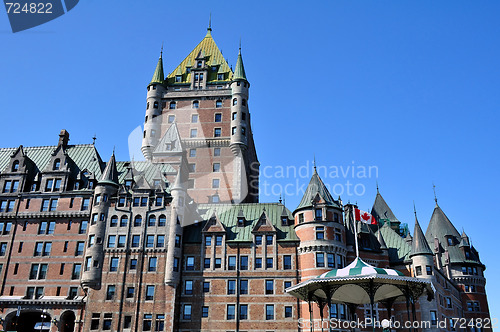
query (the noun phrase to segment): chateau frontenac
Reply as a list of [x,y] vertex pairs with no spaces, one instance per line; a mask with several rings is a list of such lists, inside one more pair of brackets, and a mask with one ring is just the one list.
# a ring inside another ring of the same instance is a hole
[[[381,302],[372,307],[339,301],[328,306],[313,306],[289,294],[286,289],[332,270],[345,268],[359,256],[374,267],[396,270],[407,276],[431,281],[434,295],[412,301],[416,320],[430,321],[429,331],[473,331],[492,330],[486,326],[451,327],[450,322],[455,318],[488,320],[490,316],[485,288],[484,265],[465,231],[459,233],[437,202],[425,233],[415,216],[413,232],[404,227],[377,189],[371,213],[376,223],[365,223],[355,218],[356,205],[343,203],[340,197],[334,199],[315,170],[298,206],[286,207],[282,201],[259,203],[259,163],[253,138],[250,108],[250,83],[246,76],[241,48],[233,70],[216,45],[210,26],[204,37],[179,65],[165,64],[172,71],[165,76],[162,53],[147,87],[142,143],[143,161],[119,161],[115,155],[100,156],[94,144],[71,145],[68,131],[62,130],[54,140],[57,145],[0,149],[0,323],[4,331],[241,331],[323,331],[321,327],[302,327],[298,322],[324,319],[347,320],[372,316],[378,319],[409,320],[408,304],[403,297],[391,304],[392,312]],[[372,326],[356,330],[373,331]],[[444,321],[448,323],[444,329],[439,323]]]

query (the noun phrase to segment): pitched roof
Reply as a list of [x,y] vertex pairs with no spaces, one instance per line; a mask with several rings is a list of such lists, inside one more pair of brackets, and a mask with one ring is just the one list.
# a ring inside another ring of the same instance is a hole
[[391,264],[401,264],[409,258],[409,254],[411,250],[411,246],[398,234],[386,223],[379,230],[381,233],[388,248],[389,260]]
[[415,223],[414,234],[412,242],[412,246],[411,251],[409,257],[411,257],[417,255],[433,255],[433,254],[426,239],[420,226],[417,219],[415,217]]
[[[72,175],[76,177],[79,172],[86,170],[91,173],[96,178],[100,178],[102,174],[102,165],[103,163],[94,145],[90,144],[86,144],[84,145],[69,145],[64,149],[68,156],[73,162],[75,167],[72,168]],[[23,147],[24,154],[33,162],[34,172],[40,172],[46,168],[52,156],[52,154],[57,148],[57,146],[39,146],[37,147]],[[3,172],[9,163],[11,155],[19,149],[17,148],[0,148],[0,169]]]
[[218,71],[213,71],[209,70],[208,75],[207,82],[217,80],[217,73],[224,73],[224,81],[231,81],[232,79],[233,73],[211,35],[211,30],[208,30],[206,35],[203,39],[188,55],[167,77],[169,84],[175,84],[175,77],[179,69],[182,74],[182,78],[180,83],[187,83],[191,82],[191,73],[186,71],[186,68],[191,66],[196,63],[196,59],[202,50],[207,63],[218,63]]
[[123,184],[128,174],[133,176],[135,181],[139,180],[139,176],[143,176],[148,183],[153,184],[155,180],[160,180],[164,179],[163,174],[177,174],[176,170],[169,164],[161,163],[156,163],[154,164],[148,161],[136,161],[132,162],[126,161],[116,162],[118,177],[119,184]]
[[317,202],[319,199],[327,205],[336,207],[340,208],[339,204],[335,201],[321,179],[317,172],[314,168],[314,172],[302,198],[302,199],[298,206],[294,212],[300,209],[313,206],[313,202]]
[[158,60],[158,62],[150,84],[154,83],[158,83],[163,84],[164,82],[164,77],[165,79],[163,68],[162,54],[161,54]]
[[392,222],[399,222],[399,221],[394,214],[384,199],[381,195],[377,189],[377,194],[373,205],[371,213],[377,220],[386,219],[387,219]]
[[[299,241],[294,230],[294,225],[283,226],[281,222],[281,214],[283,209],[283,205],[279,203],[244,203],[240,204],[198,204],[198,211],[202,221],[184,228],[184,241],[188,243],[197,243],[201,242],[201,233],[206,223],[215,213],[218,219],[226,230],[226,241],[231,242],[249,242],[253,241],[252,231],[260,219],[264,208],[267,221],[276,229],[276,237],[278,241]],[[238,216],[241,209],[246,221],[244,226],[238,226]],[[289,219],[293,221],[290,211],[287,210]]]
[[242,80],[246,80],[246,76],[243,63],[241,52],[241,48],[240,48],[236,64],[234,73],[233,80],[238,80],[238,79]]

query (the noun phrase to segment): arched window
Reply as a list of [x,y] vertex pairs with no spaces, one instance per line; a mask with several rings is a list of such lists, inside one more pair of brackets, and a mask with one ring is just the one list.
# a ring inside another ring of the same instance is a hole
[[243,99],[242,101],[242,105],[245,106],[246,106],[247,102],[246,104],[246,99]]
[[60,168],[61,163],[60,159],[57,159],[54,161],[53,170],[59,170]]
[[234,98],[232,102],[233,105],[237,105],[237,98]]
[[158,226],[165,226],[166,224],[166,219],[165,215],[160,215],[158,221]]
[[155,101],[154,104],[154,108],[157,109],[158,107],[158,101]]
[[142,217],[141,215],[137,215],[134,220],[134,227],[138,227],[141,226],[142,222]]
[[110,227],[116,227],[118,224],[118,216],[115,215],[111,217],[110,222]]
[[175,101],[171,101],[169,105],[169,109],[176,109],[176,103]]
[[222,100],[217,100],[216,103],[216,108],[222,108]]
[[151,103],[147,102],[147,109],[149,109],[150,104]]
[[126,227],[128,223],[128,217],[126,216],[122,216],[122,217],[120,221],[120,227]]
[[201,68],[203,63],[202,61],[198,61],[197,64],[197,68]]
[[148,220],[148,226],[155,226],[156,222],[156,217],[153,215],[151,215]]
[[197,101],[193,101],[193,108],[198,109],[199,107],[199,101],[195,100]]
[[13,162],[12,168],[12,172],[17,172],[19,169],[20,162],[17,160]]

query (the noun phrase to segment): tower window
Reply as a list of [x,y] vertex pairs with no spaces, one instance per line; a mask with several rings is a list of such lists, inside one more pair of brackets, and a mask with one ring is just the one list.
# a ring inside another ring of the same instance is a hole
[[218,179],[213,179],[212,182],[212,188],[217,189],[215,188],[219,188],[220,184],[220,180]]
[[315,212],[315,219],[319,221],[320,220],[322,220],[322,209],[316,209]]
[[221,128],[214,128],[214,137],[221,137]]
[[233,112],[232,115],[232,120],[236,120],[237,116],[237,112]]
[[193,108],[198,109],[199,107],[199,101],[194,101],[193,104]]
[[155,137],[156,135],[156,131],[155,130],[151,130],[151,137]]
[[149,109],[150,104],[151,103],[147,102],[147,109]]
[[236,105],[237,105],[237,98],[234,98],[232,102],[233,106]]
[[247,105],[246,100],[247,99],[242,99],[242,106],[246,106]]
[[222,108],[222,100],[217,100],[216,103],[216,108]]
[[170,109],[176,109],[176,103],[177,102],[173,101],[171,103],[170,101],[169,108]]
[[196,149],[194,148],[195,149],[190,149],[189,152],[189,157],[196,157]]
[[158,107],[158,101],[155,101],[154,104],[153,108],[154,107],[156,110]]
[[213,172],[220,172],[220,163],[214,163],[213,166]]
[[415,268],[415,272],[416,276],[418,276],[422,275],[422,270],[421,266],[416,266]]
[[223,80],[224,78],[224,74],[218,74],[217,77],[218,80]]
[[203,62],[202,61],[198,61],[197,64],[197,68],[201,68],[203,64]]
[[325,265],[324,253],[316,253],[316,267],[324,267]]
[[222,114],[220,113],[216,113],[215,116],[214,121],[217,122],[222,122]]
[[233,136],[236,132],[237,127],[232,127],[232,134]]
[[316,238],[317,240],[321,240],[324,239],[324,228],[323,226],[320,226],[316,227]]

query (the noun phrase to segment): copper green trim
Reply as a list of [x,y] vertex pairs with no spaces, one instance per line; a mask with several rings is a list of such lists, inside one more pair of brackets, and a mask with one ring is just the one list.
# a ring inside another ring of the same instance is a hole
[[234,73],[233,80],[247,80],[245,72],[242,58],[241,53],[241,48],[240,50],[238,56],[236,65]]
[[159,59],[154,73],[150,84],[155,83],[163,84],[164,82],[164,74],[163,67],[162,56],[161,54]]

